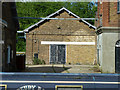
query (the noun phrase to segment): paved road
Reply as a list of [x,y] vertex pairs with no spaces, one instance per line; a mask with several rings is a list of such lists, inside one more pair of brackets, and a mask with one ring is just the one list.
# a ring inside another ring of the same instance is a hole
[[[84,74],[78,74],[56,73],[0,73],[1,77],[2,75],[2,80],[0,80],[1,84],[5,86],[0,86],[4,88],[2,89],[4,90],[6,85],[7,89],[8,90],[15,90],[19,88],[21,90],[54,90],[56,89],[54,88],[59,88],[55,90],[82,90],[81,88],[83,88],[83,90],[116,90],[120,90],[120,74],[97,74],[93,73],[89,74],[88,73]],[[66,87],[67,85],[67,89],[59,89],[63,86]],[[70,88],[71,86],[75,87],[71,89]],[[25,89],[26,88],[28,89]],[[75,88],[77,89],[74,89]]]

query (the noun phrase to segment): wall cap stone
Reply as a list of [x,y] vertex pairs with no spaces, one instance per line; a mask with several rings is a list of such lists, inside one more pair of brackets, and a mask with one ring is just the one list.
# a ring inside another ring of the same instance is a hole
[[120,33],[120,27],[101,27],[96,30],[96,34],[107,33]]

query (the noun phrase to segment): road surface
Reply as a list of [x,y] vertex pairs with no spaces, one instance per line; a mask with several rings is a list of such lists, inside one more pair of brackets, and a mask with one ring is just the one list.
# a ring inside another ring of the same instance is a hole
[[2,73],[1,71],[0,76],[2,76],[1,81],[0,79],[1,85],[0,83],[1,88],[3,88],[2,90],[20,90],[120,90],[120,74],[108,74],[90,73],[81,73],[77,74],[67,73]]

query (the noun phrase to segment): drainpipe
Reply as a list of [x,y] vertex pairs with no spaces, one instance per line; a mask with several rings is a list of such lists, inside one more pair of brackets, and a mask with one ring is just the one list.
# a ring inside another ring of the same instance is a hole
[[38,41],[38,55],[39,53],[39,39]]
[[33,38],[34,32],[32,35],[32,61],[33,59]]

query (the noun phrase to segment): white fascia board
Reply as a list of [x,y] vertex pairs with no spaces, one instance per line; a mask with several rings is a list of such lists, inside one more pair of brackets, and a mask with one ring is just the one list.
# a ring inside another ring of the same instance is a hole
[[24,33],[24,31],[17,31],[17,33]]
[[[46,17],[46,18],[50,18],[54,15],[58,13],[63,10],[65,10],[70,14],[71,14],[77,18],[81,18],[80,17],[70,11],[64,7],[55,12]],[[24,32],[29,32],[29,29],[33,28],[35,26],[39,26],[37,25],[41,23],[46,20],[48,19],[43,19],[45,20],[41,20],[38,22],[25,29]],[[97,28],[86,21],[82,19],[83,22],[92,27],[95,29]]]
[[41,41],[41,44],[51,44],[64,45],[95,45],[95,42],[66,42],[54,41]]

